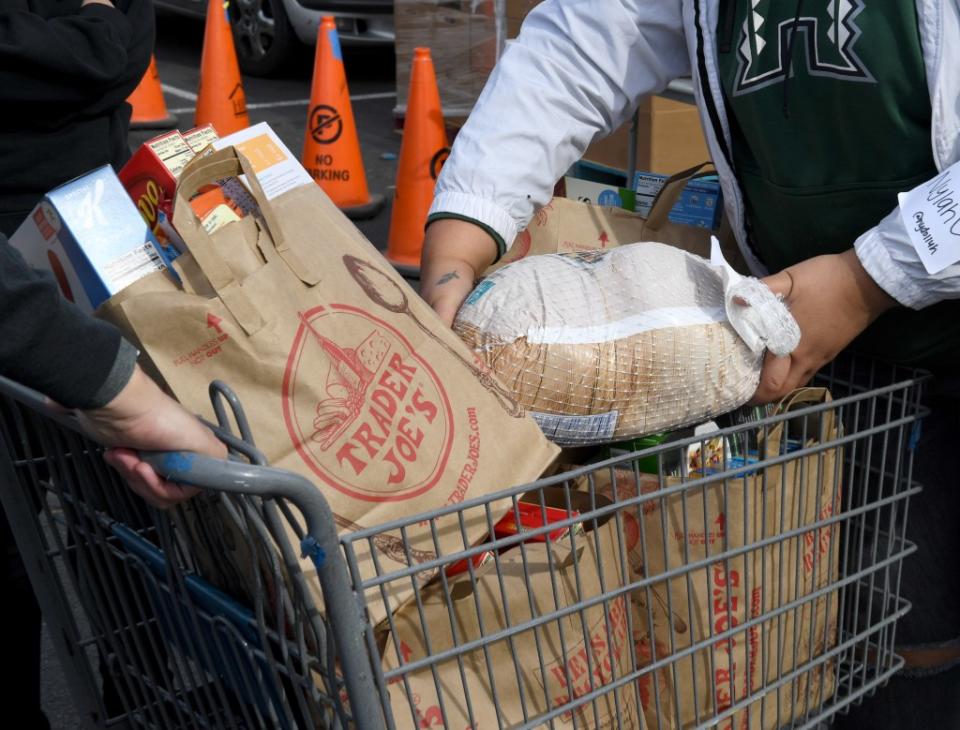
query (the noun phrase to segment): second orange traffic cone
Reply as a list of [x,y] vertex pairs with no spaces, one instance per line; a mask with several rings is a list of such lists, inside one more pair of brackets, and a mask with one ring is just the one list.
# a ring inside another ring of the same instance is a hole
[[432,58],[428,48],[416,48],[412,67],[399,161],[388,243],[387,259],[400,267],[418,269],[424,237],[424,229],[436,182],[441,167],[449,153],[449,149]]
[[383,195],[371,195],[369,191],[356,128],[335,20],[333,16],[324,16],[319,26],[314,65],[310,106],[307,121],[302,158],[303,166],[335,204],[351,219],[364,219],[374,217],[384,205]]
[[155,57],[151,55],[150,65],[137,87],[127,99],[132,108],[130,127],[136,129],[171,129],[176,127],[177,122],[176,117],[169,113],[164,99]]
[[193,126],[212,124],[217,133],[222,137],[250,126],[242,83],[232,33],[227,14],[228,3],[223,0],[208,0],[197,103]]

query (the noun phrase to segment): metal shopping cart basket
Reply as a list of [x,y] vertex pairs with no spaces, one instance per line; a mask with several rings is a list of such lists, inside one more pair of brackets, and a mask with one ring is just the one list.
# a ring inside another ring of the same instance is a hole
[[[320,493],[301,477],[268,467],[256,448],[236,398],[222,385],[210,388],[230,462],[177,453],[151,455],[154,465],[173,478],[213,490],[168,513],[150,509],[124,487],[70,418],[49,408],[37,394],[0,379],[0,493],[82,718],[99,727],[206,728],[406,727],[812,728],[868,696],[903,665],[894,650],[897,620],[910,609],[898,592],[903,561],[915,549],[904,537],[910,498],[921,490],[911,476],[921,417],[924,374],[849,358],[830,365],[817,379],[834,397],[650,448],[582,465],[499,494],[383,525],[340,534]],[[414,553],[403,536],[415,525],[433,530],[463,523],[468,512],[484,515],[490,538],[452,552]],[[360,569],[372,545],[402,553],[407,567],[391,572]],[[299,569],[299,551],[314,558],[323,601]]]

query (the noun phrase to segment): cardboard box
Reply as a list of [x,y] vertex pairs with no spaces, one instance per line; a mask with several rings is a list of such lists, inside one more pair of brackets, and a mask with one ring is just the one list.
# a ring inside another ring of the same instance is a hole
[[[719,227],[723,207],[722,194],[719,182],[713,179],[698,178],[688,181],[670,212],[669,219],[676,223],[715,230]],[[636,194],[636,211],[644,216],[648,216],[654,200],[669,176],[643,172],[636,172],[634,180],[634,187]]]
[[117,175],[156,238],[170,257],[175,257],[177,253],[183,251],[182,241],[167,223],[172,216],[172,203],[179,174],[196,153],[179,131],[175,130],[146,141],[135,153]]
[[517,37],[520,31],[523,22],[529,12],[543,0],[505,0],[504,7],[504,18],[506,38],[513,39]]
[[397,106],[395,112],[399,117],[405,114],[414,47],[425,46],[431,49],[444,116],[466,116],[474,105],[496,61],[502,41],[497,32],[497,21],[493,0],[396,0],[394,20],[395,34]]
[[562,180],[562,197],[593,205],[622,208],[631,211],[635,211],[636,199],[636,194],[633,190],[603,183],[589,181],[567,176]]
[[[698,111],[695,105],[658,96],[652,96],[640,103],[637,136],[637,169],[670,175],[710,160]],[[628,164],[630,120],[609,136],[590,145],[583,157],[584,160],[625,172]]]
[[219,139],[218,135],[211,123],[203,126],[194,128],[183,133],[183,138],[195,153],[199,153]]
[[110,297],[149,274],[169,268],[170,259],[160,246],[110,166],[104,166],[49,192],[9,240],[32,267],[53,272],[65,297],[90,313]]

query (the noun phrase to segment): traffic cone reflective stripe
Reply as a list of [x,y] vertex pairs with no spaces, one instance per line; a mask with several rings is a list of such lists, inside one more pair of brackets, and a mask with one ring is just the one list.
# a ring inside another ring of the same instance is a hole
[[371,196],[368,187],[334,17],[323,17],[319,27],[315,55],[310,106],[308,112],[302,159],[305,168],[338,208],[351,218],[366,218],[374,216],[383,207],[383,196]]
[[150,65],[136,88],[127,99],[132,108],[130,128],[149,129],[164,129],[175,128],[177,123],[176,117],[169,113],[164,99],[155,57],[151,55]]
[[436,181],[449,150],[433,62],[428,48],[416,48],[412,65],[406,115],[404,125],[388,243],[387,258],[393,263],[405,268],[419,268],[427,214],[433,198]]
[[193,126],[212,124],[219,136],[225,136],[249,126],[245,95],[240,74],[232,33],[227,15],[228,4],[222,0],[209,0],[206,18],[197,104]]

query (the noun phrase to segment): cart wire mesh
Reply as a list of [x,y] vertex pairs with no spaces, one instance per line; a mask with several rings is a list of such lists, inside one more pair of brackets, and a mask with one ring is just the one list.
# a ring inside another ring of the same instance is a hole
[[[224,388],[212,389],[220,430],[234,461],[218,463],[199,483],[215,489],[168,513],[145,507],[102,462],[101,450],[30,394],[0,381],[0,474],[3,502],[82,715],[98,727],[212,728],[400,727],[745,728],[813,727],[871,694],[903,665],[895,651],[896,623],[910,608],[899,592],[903,560],[916,549],[905,537],[909,500],[921,490],[911,477],[921,418],[924,374],[850,357],[832,363],[813,384],[829,389],[832,401],[811,390],[789,410],[742,413],[718,421],[719,430],[677,438],[650,449],[606,458],[595,452],[566,452],[556,474],[493,495],[317,542],[317,523],[336,531],[331,514],[316,516],[316,489],[305,503],[290,485],[304,480],[266,466],[235,398]],[[300,564],[297,542],[333,574],[321,572],[324,603],[318,606]],[[382,570],[374,546],[388,544],[405,555],[403,569]],[[427,530],[435,550],[412,552],[408,534]],[[350,635],[333,619],[333,605],[359,619]],[[490,537],[471,545],[466,525],[484,521]],[[192,473],[169,454],[161,463],[174,474]],[[455,552],[444,535],[462,536]]]

